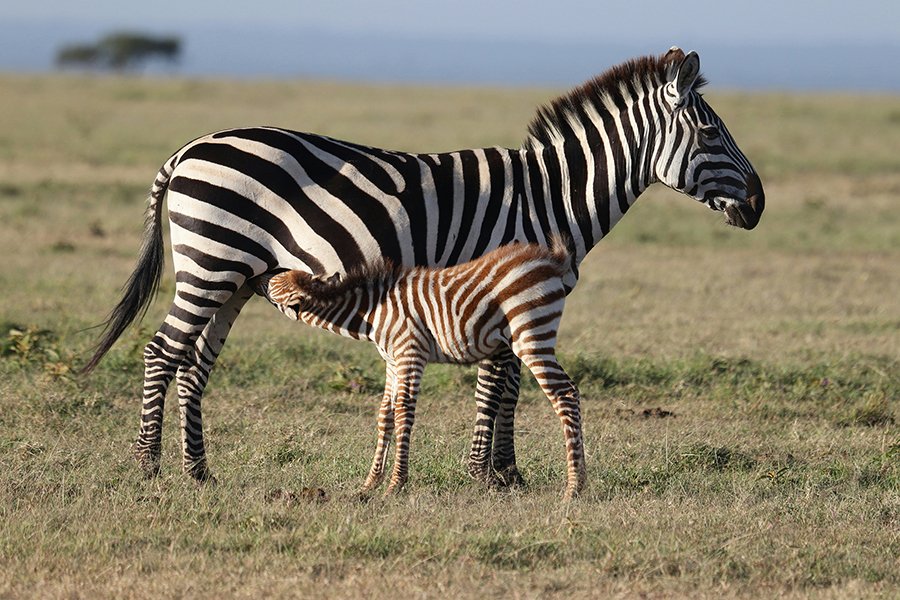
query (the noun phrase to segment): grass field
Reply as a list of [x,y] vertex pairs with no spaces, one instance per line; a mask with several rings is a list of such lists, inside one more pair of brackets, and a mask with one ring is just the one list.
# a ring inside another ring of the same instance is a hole
[[[362,504],[350,499],[368,469],[383,370],[375,349],[288,323],[261,302],[252,302],[238,321],[203,399],[209,458],[220,484],[199,488],[180,473],[176,402],[169,401],[160,478],[142,481],[128,451],[138,427],[142,347],[163,316],[173,289],[171,272],[142,326],[129,331],[89,380],[74,376],[98,332],[86,331],[113,307],[137,257],[145,195],[160,164],[183,143],[207,131],[235,125],[276,124],[404,150],[433,151],[484,145],[518,146],[535,108],[554,91],[380,87],[322,83],[252,83],[6,75],[0,83],[0,597],[264,596],[397,597],[555,597],[896,597],[900,592],[900,105],[898,97],[707,93],[759,171],[767,192],[767,212],[754,232],[726,228],[720,215],[664,188],[652,189],[584,264],[582,280],[568,303],[560,344],[562,361],[583,390],[589,483],[582,499],[563,506],[564,452],[559,423],[530,377],[525,380],[517,418],[518,457],[528,488],[491,493],[466,477],[464,463],[474,415],[474,369],[432,366],[426,374],[413,441],[410,482],[401,496]],[[304,487],[322,487],[330,497],[323,503],[298,497]]]

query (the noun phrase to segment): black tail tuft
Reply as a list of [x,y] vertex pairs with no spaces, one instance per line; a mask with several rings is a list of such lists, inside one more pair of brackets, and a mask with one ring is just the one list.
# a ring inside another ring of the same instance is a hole
[[103,335],[92,357],[80,372],[86,374],[91,372],[132,322],[144,316],[158,288],[164,264],[164,246],[161,222],[162,194],[154,194],[146,219],[144,238],[136,267],[124,287],[124,295],[105,322]]

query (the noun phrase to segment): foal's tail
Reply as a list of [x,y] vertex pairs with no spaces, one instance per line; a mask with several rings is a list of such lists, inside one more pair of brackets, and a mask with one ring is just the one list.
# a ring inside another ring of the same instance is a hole
[[550,243],[549,253],[551,258],[557,266],[561,277],[572,268],[572,262],[574,254],[571,240],[565,235],[556,233],[550,236],[548,240]]
[[177,154],[161,167],[150,191],[145,218],[144,234],[137,265],[124,287],[124,295],[104,323],[104,331],[93,355],[86,365],[80,370],[82,374],[90,373],[97,365],[131,323],[144,316],[157,291],[164,264],[164,251],[163,232],[161,220],[163,199],[168,188],[170,178],[177,162]]

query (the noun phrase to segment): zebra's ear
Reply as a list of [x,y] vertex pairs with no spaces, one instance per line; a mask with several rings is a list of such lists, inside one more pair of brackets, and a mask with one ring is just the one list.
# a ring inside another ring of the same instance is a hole
[[669,71],[671,78],[666,90],[666,96],[674,109],[680,106],[694,87],[700,77],[700,58],[696,52],[689,52],[685,55],[681,51],[676,49],[677,53],[670,50],[666,57],[671,56],[677,60],[680,53],[683,57],[680,63],[673,73]]
[[699,76],[700,70],[700,62],[698,54],[693,51],[685,55],[679,66],[675,78],[675,90],[681,100],[691,91]]

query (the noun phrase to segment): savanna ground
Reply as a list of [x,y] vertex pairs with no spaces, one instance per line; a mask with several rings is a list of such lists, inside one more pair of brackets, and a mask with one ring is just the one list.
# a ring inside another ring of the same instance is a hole
[[[473,418],[474,369],[432,366],[426,374],[413,441],[410,482],[402,496],[362,504],[349,499],[368,469],[383,368],[373,348],[291,324],[259,300],[244,309],[203,399],[209,456],[219,484],[200,488],[180,473],[176,402],[169,400],[161,477],[142,481],[128,451],[138,426],[142,347],[163,316],[173,289],[170,271],[142,327],[130,329],[90,379],[75,376],[98,331],[83,331],[111,310],[137,256],[146,192],[160,164],[182,143],[212,129],[265,122],[413,152],[520,143],[536,105],[552,97],[553,91],[379,87],[313,83],[237,83],[104,78],[2,76],[0,88],[0,597],[262,596],[686,596],[894,596],[900,593],[900,200],[900,101],[897,97],[707,93],[760,173],[769,198],[763,221],[752,233],[725,227],[722,216],[661,187],[648,193],[584,264],[582,280],[570,299],[560,342],[562,360],[583,389],[589,484],[579,501],[563,506],[564,454],[560,424],[527,375],[517,417],[518,457],[528,488],[492,493],[466,478],[464,464]],[[326,502],[307,501],[299,493],[309,487],[326,489]]]

